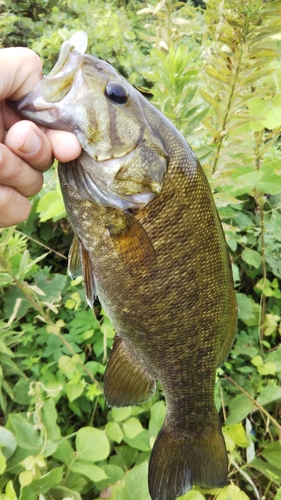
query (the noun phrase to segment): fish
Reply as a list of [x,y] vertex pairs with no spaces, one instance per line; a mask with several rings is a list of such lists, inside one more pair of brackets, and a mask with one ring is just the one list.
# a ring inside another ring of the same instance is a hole
[[77,160],[59,164],[58,173],[65,206],[74,234],[69,256],[69,271],[71,278],[83,275],[86,298],[90,307],[97,296],[116,331],[104,378],[104,394],[109,407],[120,407],[140,404],[152,397],[156,389],[156,381],[160,381],[166,400],[166,417],[150,454],[148,482],[151,500],[174,500],[195,486],[203,488],[223,487],[227,482],[228,460],[221,425],[214,401],[214,389],[217,367],[227,358],[235,336],[237,311],[229,254],[222,227],[207,178],[196,156],[185,139],[170,121],[108,63],[92,55],[86,54],[87,36],[85,32],[77,32],[67,41],[63,42],[57,62],[50,74],[42,79],[34,90],[14,105],[22,116],[47,127],[70,131],[76,134],[84,150]]

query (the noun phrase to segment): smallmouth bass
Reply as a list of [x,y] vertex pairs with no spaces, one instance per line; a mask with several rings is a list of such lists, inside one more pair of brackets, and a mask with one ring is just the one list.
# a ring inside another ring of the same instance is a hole
[[106,62],[85,53],[88,38],[84,32],[78,32],[62,45],[58,61],[50,74],[41,81],[33,91],[15,105],[21,115],[45,126],[75,132],[84,150],[77,160],[59,166],[59,177],[67,213],[75,234],[69,257],[69,271],[72,278],[83,274],[86,297],[91,307],[97,295],[117,331],[104,379],[104,394],[109,405],[120,407],[144,402],[153,395],[157,378],[161,382],[165,395],[167,408],[165,421],[152,450],[149,467],[149,489],[152,500],[174,500],[196,485],[205,488],[222,487],[227,480],[227,456],[219,419],[214,402],[214,389],[216,369],[228,355],[234,338],[237,312],[229,258],[222,228],[207,179],[196,157],[185,140],[171,123]]

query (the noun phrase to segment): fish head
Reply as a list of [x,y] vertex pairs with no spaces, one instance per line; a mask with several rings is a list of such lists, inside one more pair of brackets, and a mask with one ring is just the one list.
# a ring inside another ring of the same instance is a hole
[[54,129],[67,130],[76,134],[84,150],[88,152],[92,157],[100,161],[122,156],[132,150],[138,143],[143,132],[141,123],[143,119],[141,106],[135,96],[137,92],[109,63],[91,55],[85,54],[87,46],[87,34],[81,30],[62,44],[58,60],[51,72],[40,81],[33,91],[16,103],[15,109],[23,116],[37,123]]
[[123,208],[138,207],[147,204],[161,189],[167,165],[167,157],[157,131],[157,126],[153,128],[153,111],[147,112],[147,106],[154,109],[138,91],[131,85],[107,62],[85,53],[87,46],[87,36],[85,32],[77,32],[67,41],[63,42],[57,62],[52,71],[38,83],[34,90],[14,105],[15,109],[23,116],[37,123],[50,128],[70,131],[75,133],[83,149],[89,157],[82,156],[79,162],[80,170],[80,181],[74,171],[71,182],[69,169],[69,182],[79,184],[78,189],[88,198],[95,197],[99,203]]

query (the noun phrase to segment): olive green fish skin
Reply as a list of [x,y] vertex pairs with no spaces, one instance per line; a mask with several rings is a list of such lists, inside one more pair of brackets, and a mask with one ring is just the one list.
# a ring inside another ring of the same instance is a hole
[[[161,382],[165,394],[167,410],[165,422],[152,451],[149,469],[149,481],[150,493],[153,500],[174,500],[195,485],[208,488],[224,486],[227,475],[227,458],[219,421],[214,402],[214,386],[217,367],[227,356],[233,341],[236,322],[236,306],[229,258],[221,225],[206,176],[187,143],[173,125],[140,94],[126,83],[130,98],[127,104],[121,106],[104,99],[104,85],[95,86],[97,72],[92,66],[87,77],[95,91],[95,103],[102,89],[101,101],[106,104],[84,110],[88,117],[87,124],[93,127],[94,141],[99,142],[99,152],[94,159],[85,151],[77,161],[59,165],[59,176],[66,209],[79,244],[81,263],[88,299],[98,296],[117,332],[105,377],[105,395],[110,405],[119,406],[141,402],[149,398],[155,390],[155,378]],[[108,135],[110,158],[114,158],[114,143],[120,157],[134,151],[128,161],[129,180],[115,176],[111,195],[118,196],[118,185],[122,193],[140,193],[141,189],[147,193],[148,204],[138,202],[130,207],[126,198],[124,210],[113,201],[108,207],[104,199],[89,196],[90,185],[85,189],[81,172],[90,171],[92,165],[103,162],[99,158],[103,133]],[[153,164],[152,173],[146,165],[147,173],[139,172],[147,155]],[[104,69],[103,77],[107,83],[114,73]],[[100,134],[99,126],[102,121],[108,125]],[[119,113],[122,117],[122,131],[118,129]],[[128,144],[126,144],[126,115],[128,120]]]

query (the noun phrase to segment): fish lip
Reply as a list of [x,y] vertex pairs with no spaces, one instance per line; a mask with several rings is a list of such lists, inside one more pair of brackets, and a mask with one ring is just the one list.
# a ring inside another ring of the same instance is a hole
[[12,107],[18,111],[24,110],[22,109],[28,106],[30,111],[35,110],[36,110],[36,106],[34,104],[34,100],[42,96],[38,85],[34,90],[30,92],[25,96],[23,98],[16,102],[15,101],[11,101],[11,103]]

